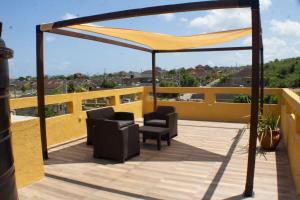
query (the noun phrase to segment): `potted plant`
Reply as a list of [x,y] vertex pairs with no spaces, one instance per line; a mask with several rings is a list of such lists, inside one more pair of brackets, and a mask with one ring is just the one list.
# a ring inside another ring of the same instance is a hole
[[280,116],[277,116],[273,114],[268,114],[264,115],[261,115],[259,118],[259,125],[258,136],[261,146],[262,149],[270,151],[274,151],[279,143],[281,138],[281,135],[279,127]]

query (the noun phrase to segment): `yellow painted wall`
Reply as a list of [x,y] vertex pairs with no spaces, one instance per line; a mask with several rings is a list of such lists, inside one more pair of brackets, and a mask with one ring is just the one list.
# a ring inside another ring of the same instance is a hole
[[[143,100],[122,104],[120,102],[120,96],[128,94],[139,93],[143,96],[144,88],[142,87],[138,87],[136,88],[117,89],[109,90],[105,90],[89,92],[54,95],[50,95],[45,97],[45,101],[46,105],[53,104],[64,103],[68,103],[69,114],[47,118],[46,121],[47,138],[48,146],[51,146],[62,143],[69,140],[75,139],[81,137],[86,136],[86,112],[82,110],[82,101],[89,99],[105,97],[112,97],[112,105],[116,111],[124,111],[133,112],[136,118],[141,118],[143,114]],[[37,97],[31,97],[27,98],[10,99],[11,109],[25,108],[37,106]]]
[[[86,116],[86,112],[82,110],[82,100],[94,98],[107,97],[112,97],[113,102],[113,106],[116,111],[124,111],[133,112],[136,118],[142,117],[144,112],[151,112],[153,108],[152,99],[149,95],[151,91],[151,87],[137,87],[139,88],[118,89],[79,93],[45,96],[46,105],[60,103],[67,103],[70,114],[48,118],[46,120],[48,146],[54,145],[84,136],[86,135],[86,126],[85,122]],[[206,99],[202,102],[188,102],[166,101],[159,101],[158,105],[172,105],[176,107],[180,119],[199,120],[230,122],[248,122],[250,111],[250,105],[246,104],[226,103],[216,102],[216,94],[250,94],[250,88],[204,88],[157,88],[158,93],[203,93]],[[17,181],[18,187],[24,186],[43,177],[43,167],[38,121],[38,119],[27,121],[14,123],[12,126],[13,138],[13,146],[16,168]],[[281,114],[281,126],[284,134],[284,138],[288,151],[292,172],[296,185],[298,193],[300,193],[300,101],[299,97],[288,89],[266,89],[266,94],[276,95],[279,99],[278,105],[265,105],[265,112],[273,112]],[[37,106],[36,96],[27,98],[11,99],[11,109],[31,107]],[[125,104],[120,103],[120,95],[128,94],[141,93],[141,100]],[[25,158],[23,152],[25,150],[27,156]]]
[[[205,98],[203,102],[171,101],[158,101],[158,105],[168,105],[175,106],[178,113],[180,119],[210,121],[230,122],[249,123],[250,108],[251,104],[236,103],[232,103],[216,102],[216,94],[250,94],[250,88],[220,88],[211,88],[207,87],[195,88],[169,88],[158,88],[156,93],[191,93],[204,94]],[[275,105],[265,105],[264,112],[272,112],[278,114],[280,114],[281,89],[266,89],[266,94],[274,95],[278,97],[279,103]],[[152,91],[150,87],[145,88],[144,107],[144,112],[151,112],[153,109],[153,103],[152,98],[148,94]]]
[[300,99],[298,95],[288,89],[283,89],[282,94],[282,98],[283,98],[282,102],[281,113],[281,126],[284,137],[283,137],[286,145],[289,159],[290,166],[295,183],[297,191],[298,197],[300,200]]
[[39,122],[38,118],[36,118],[31,120],[21,121],[13,123],[11,127],[12,133],[12,142],[14,161],[16,175],[16,179],[17,187],[20,188],[39,180],[44,177],[44,170],[42,154],[40,134],[39,126]]

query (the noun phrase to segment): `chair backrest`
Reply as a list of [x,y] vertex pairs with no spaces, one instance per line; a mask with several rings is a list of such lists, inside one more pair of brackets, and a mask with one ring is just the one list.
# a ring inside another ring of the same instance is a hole
[[171,106],[158,106],[156,110],[156,112],[155,112],[157,117],[162,117],[168,114],[176,112],[175,111],[175,107]]
[[106,107],[108,108],[104,108],[92,110],[87,112],[87,117],[91,119],[112,119],[110,120],[114,119],[114,109],[111,107]]

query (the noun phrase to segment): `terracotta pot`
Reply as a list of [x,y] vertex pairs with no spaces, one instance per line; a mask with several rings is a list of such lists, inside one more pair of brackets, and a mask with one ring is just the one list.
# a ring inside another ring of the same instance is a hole
[[[280,130],[275,130],[277,131],[272,131],[272,138],[268,130],[266,133],[267,134],[262,134],[262,132],[260,132],[258,136],[262,149],[269,151],[275,151],[280,141],[281,137]],[[271,140],[271,138],[272,139],[272,143]]]

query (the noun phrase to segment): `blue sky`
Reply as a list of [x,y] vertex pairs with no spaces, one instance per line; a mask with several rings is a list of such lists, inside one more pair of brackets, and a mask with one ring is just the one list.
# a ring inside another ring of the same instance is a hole
[[[12,77],[35,75],[35,25],[80,16],[90,15],[120,10],[175,3],[192,2],[180,0],[109,0],[87,0],[83,1],[59,0],[32,0],[28,1],[10,0],[2,3],[0,9],[0,19],[4,24],[3,37],[7,45],[15,51],[14,59],[10,60],[10,73]],[[150,54],[115,46],[65,37],[51,34],[45,34],[45,73],[51,75],[58,74],[71,74],[77,72],[92,74],[107,72],[126,71],[138,71],[150,69],[151,59]],[[249,27],[251,22],[249,9],[232,9],[230,10],[221,10],[172,14],[136,18],[98,23],[106,26],[130,28],[176,35],[186,35],[237,28]],[[300,56],[300,0],[261,0],[261,5],[264,35],[265,55],[266,60],[272,60],[276,58],[283,58]],[[232,66],[249,64],[251,59],[250,52],[222,52],[218,53],[186,53],[162,54],[157,56],[157,65],[163,68],[168,69],[183,67],[192,67],[199,64],[205,64],[223,66]],[[252,39],[247,37],[222,46],[249,45]]]

